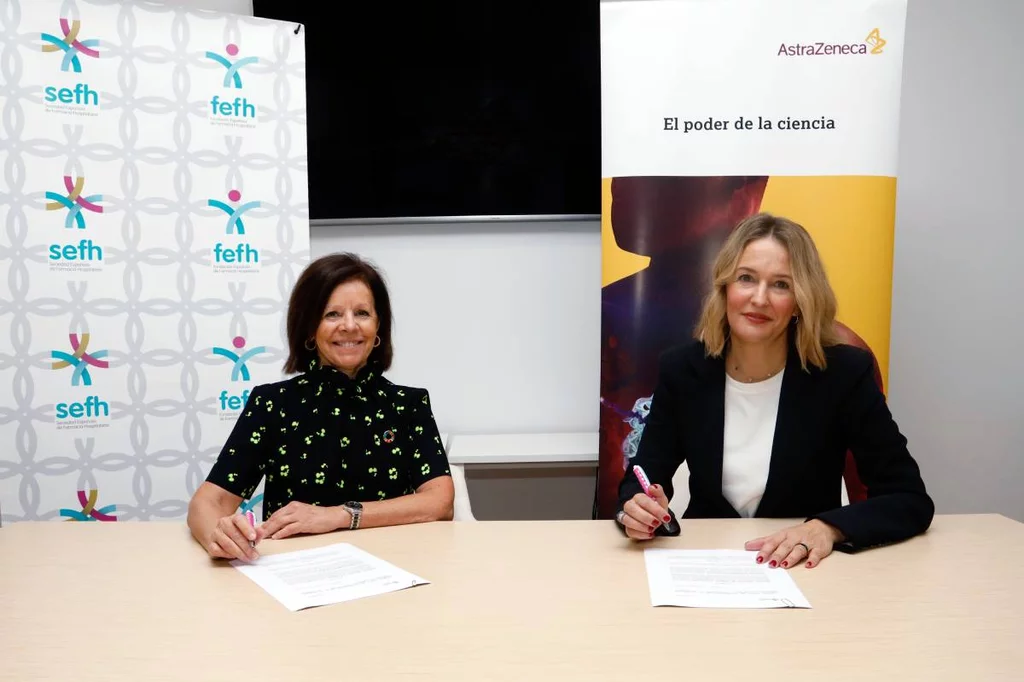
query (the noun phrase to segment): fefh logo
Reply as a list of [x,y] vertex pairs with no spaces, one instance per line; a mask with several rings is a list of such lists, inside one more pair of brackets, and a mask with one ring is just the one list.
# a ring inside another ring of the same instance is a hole
[[[254,124],[257,116],[257,109],[255,104],[249,101],[246,97],[237,95],[225,97],[214,93],[210,101],[210,113],[211,119],[243,126],[250,126]],[[244,67],[258,63],[259,59],[253,56],[235,59],[239,53],[239,47],[234,44],[228,44],[225,49],[227,57],[212,51],[205,52],[207,58],[223,66],[225,70],[223,77],[222,86],[228,89],[241,90],[243,86],[241,71]]]
[[62,17],[59,21],[63,37],[58,36],[47,33],[41,33],[41,39],[45,42],[41,49],[43,53],[64,52],[60,67],[62,71],[66,72],[70,69],[77,73],[82,73],[82,67],[79,55],[95,58],[100,57],[98,49],[100,41],[96,39],[79,40],[81,22],[77,20],[70,21]]
[[[255,356],[266,351],[265,346],[258,346],[246,349],[246,339],[240,335],[231,340],[233,349],[221,347],[213,347],[213,354],[227,358],[232,362],[230,378],[232,382],[245,381],[250,381],[251,377],[247,363]],[[234,413],[242,409],[248,401],[250,391],[245,389],[238,393],[225,389],[220,392],[218,399],[221,413],[229,413],[233,419]]]
[[235,188],[228,192],[228,202],[212,198],[207,200],[207,205],[220,210],[225,215],[224,230],[225,235],[236,235],[243,238],[236,242],[228,243],[217,241],[213,245],[212,258],[215,271],[238,273],[239,272],[253,272],[258,270],[260,265],[260,254],[258,249],[245,239],[246,235],[245,214],[262,205],[260,201],[248,201],[243,203],[241,192]]
[[68,213],[65,217],[64,227],[68,229],[75,227],[85,230],[86,226],[83,210],[95,213],[103,213],[103,207],[94,202],[103,201],[103,195],[97,194],[86,196],[81,196],[86,178],[79,176],[73,182],[70,176],[64,175],[64,185],[68,194],[65,196],[59,193],[49,191],[45,192],[45,197],[50,200],[46,205],[46,211],[66,209]]
[[252,357],[267,350],[264,346],[260,346],[245,350],[246,340],[244,337],[238,336],[232,340],[232,345],[238,352],[222,347],[213,347],[213,354],[228,358],[233,362],[231,373],[231,381],[234,382],[241,380],[247,381],[251,380],[247,363]]
[[777,56],[785,57],[802,56],[821,56],[882,54],[886,41],[881,37],[879,28],[874,28],[865,38],[863,42],[847,43],[831,43],[821,42],[788,44],[783,41],[777,51]]
[[[212,51],[206,51],[206,57],[224,66],[226,70],[223,80],[223,87],[239,89],[243,87],[240,71],[242,67],[252,64],[258,63],[258,57],[244,57],[233,62],[224,56]],[[227,44],[225,51],[229,57],[237,57],[239,50],[238,46],[234,44]]]
[[240,235],[245,235],[245,228],[242,218],[243,214],[261,205],[259,201],[251,201],[240,205],[241,197],[241,192],[235,189],[231,189],[228,194],[228,199],[231,203],[230,205],[217,199],[209,199],[207,203],[209,206],[217,208],[224,212],[227,216],[225,234],[232,234],[236,232]]

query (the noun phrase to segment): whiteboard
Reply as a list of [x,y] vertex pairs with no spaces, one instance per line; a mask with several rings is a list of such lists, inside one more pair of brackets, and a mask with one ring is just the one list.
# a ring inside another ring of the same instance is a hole
[[439,429],[452,435],[508,433],[597,432],[599,415],[601,254],[599,218],[566,221],[381,223],[354,225],[345,221],[311,226],[311,256],[349,250],[370,260],[382,270],[389,287],[395,319],[394,332],[395,358],[387,377],[397,383],[427,388]]

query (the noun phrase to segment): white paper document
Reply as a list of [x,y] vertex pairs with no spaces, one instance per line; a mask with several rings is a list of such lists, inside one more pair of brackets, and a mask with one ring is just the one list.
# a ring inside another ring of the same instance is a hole
[[429,583],[429,581],[405,571],[350,544],[340,543],[318,548],[264,556],[251,563],[235,560],[230,563],[292,611],[373,596]]
[[646,549],[644,553],[652,606],[667,606],[721,608],[778,608],[787,607],[812,608],[786,570],[779,568],[771,569],[755,562],[757,552],[741,550],[692,550]]

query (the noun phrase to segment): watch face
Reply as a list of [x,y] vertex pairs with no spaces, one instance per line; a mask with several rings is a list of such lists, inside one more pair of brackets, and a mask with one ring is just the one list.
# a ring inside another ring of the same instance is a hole
[[345,504],[345,506],[355,509],[360,510],[362,510],[362,506],[361,502],[355,501],[350,501]]

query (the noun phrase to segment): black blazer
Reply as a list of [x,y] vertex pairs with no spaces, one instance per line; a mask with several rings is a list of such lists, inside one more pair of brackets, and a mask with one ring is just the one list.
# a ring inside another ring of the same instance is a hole
[[[823,371],[810,365],[805,372],[791,343],[780,398],[768,479],[755,517],[819,519],[841,530],[852,550],[903,540],[927,530],[934,515],[934,504],[927,493],[918,469],[875,381],[872,358],[868,352],[845,344],[826,348],[827,368]],[[725,381],[725,359],[706,357],[703,343],[695,342],[666,351],[660,360],[659,377],[638,450],[630,465],[641,464],[653,483],[661,484],[671,500],[673,475],[684,461],[688,462],[691,500],[682,518],[732,518],[740,516],[722,494]],[[869,499],[841,507],[841,484],[847,449],[852,451]],[[630,470],[619,486],[619,508],[642,489]]]

